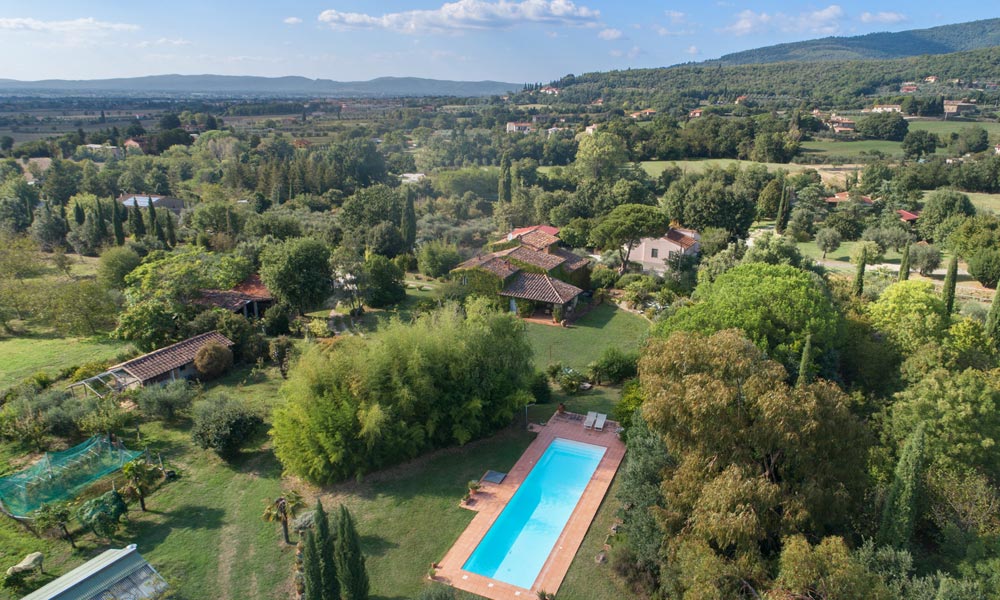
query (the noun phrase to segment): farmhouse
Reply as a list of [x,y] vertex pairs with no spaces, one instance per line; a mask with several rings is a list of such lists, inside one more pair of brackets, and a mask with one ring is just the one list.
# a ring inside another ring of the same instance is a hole
[[508,122],[506,125],[506,133],[530,133],[533,129],[533,124],[526,122]]
[[897,209],[896,211],[899,216],[901,221],[905,223],[910,225],[915,224],[918,219],[919,215],[915,213],[901,209]]
[[948,115],[955,116],[977,112],[977,104],[971,102],[951,100],[945,100],[943,103],[944,112],[946,119]]
[[155,208],[164,208],[178,215],[184,207],[184,201],[178,198],[168,196],[152,194],[124,194],[118,198],[118,202],[128,208],[137,206],[140,208],[147,208],[151,202]]
[[194,301],[199,304],[213,306],[243,315],[244,317],[256,319],[262,317],[264,313],[273,303],[273,296],[261,280],[258,274],[251,274],[246,280],[229,290],[221,290],[211,289],[201,290],[201,298]]
[[235,344],[220,332],[214,331],[195,336],[111,367],[105,372],[93,377],[71,384],[68,389],[74,391],[82,389],[86,395],[92,392],[102,397],[109,393],[142,387],[151,384],[180,379],[190,379],[199,375],[194,363],[197,352],[206,344],[215,343],[231,348]]
[[872,197],[856,194],[853,198],[850,191],[836,193],[834,196],[828,197],[824,200],[829,204],[834,205],[845,202],[849,202],[853,199],[869,205],[873,203]]
[[635,119],[644,119],[654,117],[657,111],[653,109],[645,109],[629,114],[630,118]]
[[703,113],[703,109],[699,108],[690,111],[688,116],[690,117],[688,118],[697,118],[701,117]]
[[900,113],[902,109],[901,105],[897,104],[875,104],[871,110],[871,112],[878,113]]
[[535,226],[512,231],[500,245],[501,249],[469,259],[452,270],[452,278],[482,294],[496,294],[508,300],[511,311],[523,316],[529,316],[539,309],[557,321],[569,316],[575,307],[577,298],[589,283],[589,260],[559,247],[559,239],[547,231],[557,230],[548,226]]
[[694,230],[671,227],[663,236],[656,238],[643,238],[637,245],[633,247],[630,256],[630,262],[638,263],[644,272],[650,272],[660,274],[668,270],[666,260],[676,254],[694,256],[700,252],[700,234]]
[[87,600],[120,599],[144,600],[162,597],[168,586],[162,576],[140,556],[134,543],[122,549],[110,549],[28,595],[22,600]]

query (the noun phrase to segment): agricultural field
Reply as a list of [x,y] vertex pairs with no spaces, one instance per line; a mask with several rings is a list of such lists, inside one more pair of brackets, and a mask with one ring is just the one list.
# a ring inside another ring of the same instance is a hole
[[1000,123],[993,121],[941,120],[924,120],[918,119],[909,121],[909,131],[925,130],[935,134],[945,139],[952,133],[957,133],[966,127],[975,126],[981,127],[987,131],[991,139],[1000,136]]
[[825,157],[837,157],[847,161],[857,160],[874,152],[879,152],[892,157],[902,157],[901,144],[898,142],[879,140],[844,141],[834,140],[814,140],[802,142],[800,151],[805,155],[821,155]]

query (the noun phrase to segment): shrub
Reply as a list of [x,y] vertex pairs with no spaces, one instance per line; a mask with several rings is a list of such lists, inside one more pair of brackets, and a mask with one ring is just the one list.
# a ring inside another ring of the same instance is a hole
[[106,362],[102,361],[91,361],[81,365],[74,369],[70,377],[75,382],[89,378],[99,374],[105,371]]
[[650,276],[639,273],[626,273],[617,280],[615,287],[619,289],[623,289],[631,283],[638,281],[643,281],[651,278]]
[[935,246],[926,244],[915,244],[910,247],[910,263],[911,267],[923,276],[927,276],[931,275],[933,271],[939,267],[941,262],[941,252]]
[[604,288],[605,289],[614,287],[615,283],[618,279],[618,275],[616,271],[607,267],[602,265],[598,265],[592,271],[590,279],[592,289]]
[[242,402],[223,396],[196,405],[192,435],[193,441],[204,449],[212,449],[223,458],[231,458],[237,454],[244,443],[260,429],[264,422],[261,416],[254,412]]
[[563,393],[574,395],[580,391],[581,386],[586,380],[583,374],[569,367],[565,367],[557,377],[556,381]]
[[195,355],[194,364],[199,373],[208,379],[212,379],[227,371],[233,365],[233,355],[231,350],[222,344],[211,342],[200,347]]
[[268,336],[274,336],[285,335],[289,334],[290,312],[286,305],[276,304],[265,310],[261,321],[264,331]]
[[614,346],[608,346],[602,353],[598,360],[590,365],[592,377],[599,383],[604,379],[616,384],[636,376],[637,372],[638,352],[627,353]]
[[549,385],[548,376],[544,372],[537,371],[529,383],[529,390],[534,398],[536,403],[543,404],[551,401],[551,389]]
[[190,407],[197,393],[197,388],[183,380],[176,380],[165,384],[145,387],[136,394],[135,399],[143,413],[151,417],[169,420],[174,418],[177,413]]
[[996,288],[1000,277],[1000,250],[992,248],[985,248],[974,254],[967,261],[969,274],[986,287],[991,288]]
[[440,240],[432,240],[421,245],[417,254],[417,265],[421,274],[436,278],[446,274],[459,264],[461,257],[456,246]]
[[127,247],[113,247],[103,252],[100,257],[98,267],[98,281],[107,288],[122,289],[126,288],[125,277],[141,264],[141,258],[137,252]]

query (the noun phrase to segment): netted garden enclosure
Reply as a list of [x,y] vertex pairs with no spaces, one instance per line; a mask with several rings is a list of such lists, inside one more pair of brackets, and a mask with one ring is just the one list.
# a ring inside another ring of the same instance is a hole
[[95,481],[119,469],[142,453],[129,450],[119,443],[113,442],[106,436],[96,436],[76,446],[60,452],[46,453],[37,463],[26,469],[0,479],[0,507],[7,513],[16,517],[25,517],[43,505],[50,502],[70,499]]

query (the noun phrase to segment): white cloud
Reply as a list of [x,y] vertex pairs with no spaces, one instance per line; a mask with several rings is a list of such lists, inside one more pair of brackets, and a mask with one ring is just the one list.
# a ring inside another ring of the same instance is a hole
[[736,20],[721,30],[738,36],[776,31],[788,33],[807,33],[825,35],[831,35],[840,31],[842,22],[845,17],[844,10],[838,5],[834,4],[823,9],[791,15],[780,12],[770,13],[762,12],[758,13],[748,9],[736,14]]
[[865,23],[884,23],[891,24],[903,22],[908,20],[908,17],[904,14],[896,12],[885,11],[881,12],[873,13],[865,11],[860,16],[860,20]]
[[607,41],[611,41],[620,39],[623,35],[623,33],[620,29],[609,28],[603,30],[598,33],[598,38]]
[[691,29],[685,29],[673,30],[660,25],[653,25],[652,28],[659,36],[682,36],[693,35],[694,31]]
[[645,52],[638,46],[634,46],[627,51],[617,50],[613,50],[609,52],[610,56],[617,58],[623,58],[623,57],[634,60]]
[[141,29],[138,25],[123,23],[117,23],[101,21],[89,17],[70,20],[44,21],[32,18],[0,18],[0,30],[69,34],[119,32],[135,31]]
[[686,19],[686,13],[678,11],[672,10],[668,10],[664,12],[672,24],[677,24],[684,23]]
[[433,9],[404,11],[376,16],[367,14],[325,10],[318,17],[319,21],[335,29],[384,29],[413,34],[441,31],[476,30],[508,28],[523,24],[574,25],[594,26],[601,13],[597,10],[577,5],[571,0],[523,0],[519,1],[501,0],[457,0]]
[[290,25],[294,25],[301,24],[303,21],[300,17],[291,16],[283,19],[283,23]]
[[696,55],[700,53],[699,49],[696,46],[692,45],[683,51],[687,54],[692,55]]
[[156,40],[146,40],[136,43],[135,47],[140,48],[144,48],[156,46],[171,46],[175,47],[192,45],[192,41],[181,38],[160,38]]

